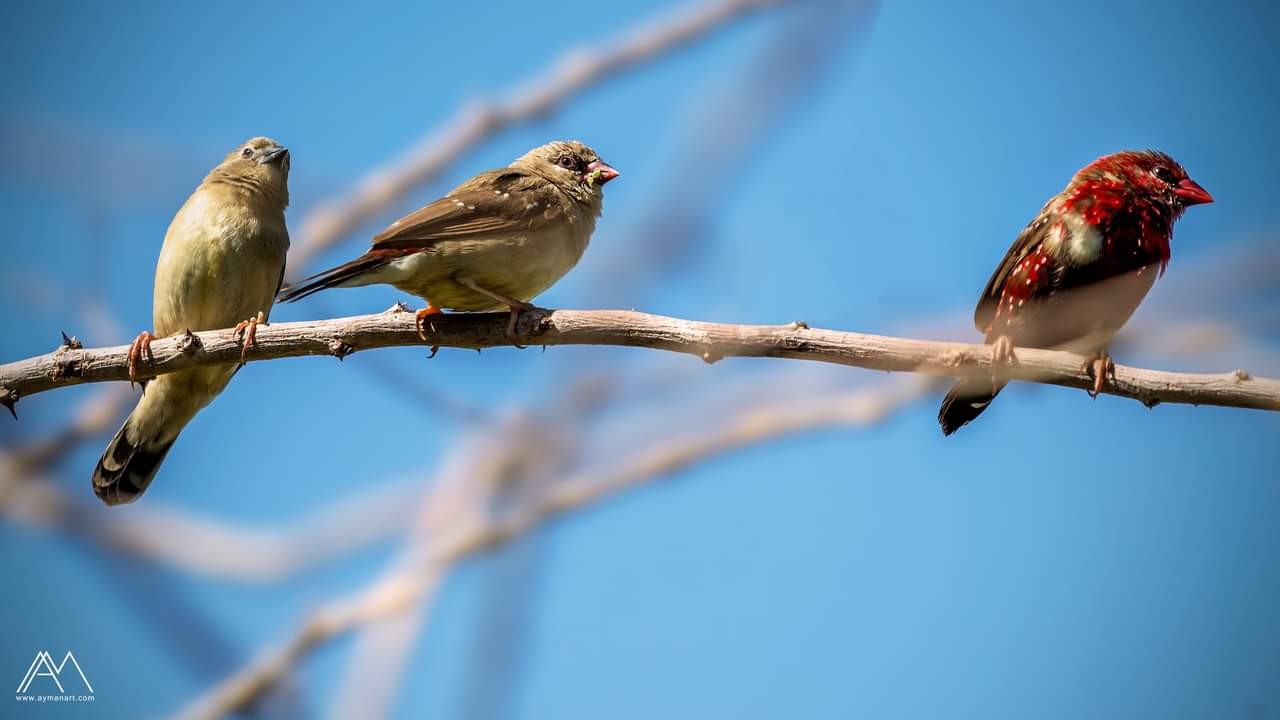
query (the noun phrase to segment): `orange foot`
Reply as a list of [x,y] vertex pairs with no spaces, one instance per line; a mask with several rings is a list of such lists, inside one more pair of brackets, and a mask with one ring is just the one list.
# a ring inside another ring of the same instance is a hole
[[127,357],[128,376],[132,388],[137,380],[137,371],[139,363],[144,360],[155,361],[150,346],[154,336],[148,331],[142,331],[135,339],[130,346]]
[[1093,386],[1087,391],[1094,400],[1105,388],[1108,381],[1114,379],[1115,373],[1115,364],[1109,355],[1104,350],[1096,357],[1086,362],[1083,368],[1093,379]]
[[422,341],[426,342],[428,339],[426,335],[426,329],[430,328],[434,333],[435,329],[430,320],[431,316],[443,314],[441,309],[428,302],[428,306],[416,312],[415,317],[415,327],[419,336]]
[[243,367],[246,363],[247,354],[250,347],[256,345],[256,330],[259,325],[266,325],[267,323],[264,313],[260,311],[255,316],[240,322],[236,325],[233,331],[233,335],[238,338],[243,337],[239,366]]

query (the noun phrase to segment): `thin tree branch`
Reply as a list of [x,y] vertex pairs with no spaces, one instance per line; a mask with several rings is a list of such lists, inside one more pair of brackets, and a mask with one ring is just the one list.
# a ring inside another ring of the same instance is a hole
[[[16,523],[67,530],[110,549],[183,570],[241,581],[282,580],[407,527],[413,490],[408,485],[394,491],[375,488],[341,500],[339,506],[321,511],[319,515],[271,533],[260,529],[226,525],[211,519],[184,515],[162,507],[135,507],[117,517],[89,511],[45,476],[46,447],[62,446],[61,441],[36,443],[0,452],[0,510]],[[1241,332],[1225,324],[1206,329],[1201,325],[1181,326],[1145,319],[1126,329],[1124,338],[1136,333],[1140,341],[1123,346],[1157,347],[1175,357],[1224,357],[1242,353],[1267,367],[1268,356],[1258,356]],[[617,389],[599,389],[600,377],[581,374],[574,385],[558,394],[568,407],[552,412],[552,417],[594,412]],[[83,413],[65,433],[82,439],[81,430],[94,426],[104,430],[96,411]],[[134,398],[125,384],[117,384],[86,405],[86,410],[102,401]],[[431,506],[445,508],[434,514],[455,519],[466,505],[461,500],[444,506],[433,500]],[[511,448],[512,434],[505,423],[491,429],[503,439],[498,448]],[[630,374],[626,380],[651,389],[661,378]],[[201,542],[176,546],[163,540],[176,535],[201,537]],[[459,472],[473,480],[489,472],[473,462]],[[491,449],[466,448],[466,456],[493,458],[500,454]],[[773,387],[794,385],[794,379],[778,376],[762,384]],[[374,537],[358,531],[375,526],[384,531]],[[329,547],[325,539],[341,539],[341,547]],[[932,333],[935,323],[926,323],[919,330]],[[730,392],[738,396],[745,391],[740,387]],[[366,506],[384,510],[354,510]],[[577,407],[586,401],[586,411]]]
[[410,190],[435,178],[466,152],[512,125],[541,118],[572,97],[619,74],[693,42],[758,9],[775,4],[780,0],[719,0],[678,10],[675,14],[633,31],[601,49],[575,48],[563,54],[548,71],[499,102],[478,104],[462,110],[438,132],[430,134],[399,158],[368,173],[347,196],[315,207],[303,220],[301,233],[294,245],[289,264],[291,276],[300,273],[314,255],[336,244],[341,238],[407,194]]
[[[979,376],[992,373],[990,346],[920,340],[811,328],[799,322],[781,326],[719,324],[618,310],[533,310],[522,312],[516,339],[528,345],[603,345],[641,347],[693,354],[710,363],[729,357],[768,357],[815,361],[877,370],[961,377]],[[421,345],[412,314],[398,305],[380,314],[272,325],[259,330],[250,361],[309,355],[348,356],[351,352],[381,347]],[[1152,405],[1163,402],[1280,410],[1280,380],[1253,377],[1241,370],[1218,374],[1175,373],[1118,366],[1105,391]],[[0,395],[11,399],[79,383],[127,380],[127,346],[62,351],[0,366]],[[230,329],[175,336],[152,343],[153,358],[141,366],[140,378],[209,365],[234,363],[240,356],[240,342]],[[1082,356],[1058,351],[1018,348],[1013,364],[996,368],[1002,377],[1084,389],[1093,385]],[[505,313],[437,315],[427,332],[428,344],[441,347],[478,348],[507,346]]]

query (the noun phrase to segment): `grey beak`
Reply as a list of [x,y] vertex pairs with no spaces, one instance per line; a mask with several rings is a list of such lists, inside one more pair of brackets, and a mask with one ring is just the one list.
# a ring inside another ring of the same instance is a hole
[[259,159],[260,164],[269,164],[277,161],[288,155],[288,149],[282,146],[278,146],[263,153]]

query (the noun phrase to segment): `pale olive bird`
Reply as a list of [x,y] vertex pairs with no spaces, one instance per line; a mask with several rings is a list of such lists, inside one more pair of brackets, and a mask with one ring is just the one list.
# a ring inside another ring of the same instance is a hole
[[146,384],[140,401],[106,449],[93,473],[93,490],[107,505],[123,504],[137,499],[147,488],[182,429],[226,387],[253,343],[257,324],[265,322],[282,281],[289,240],[285,222],[290,152],[271,138],[257,136],[232,151],[206,177],[174,217],[168,228],[156,267],[153,300],[154,332],[142,332],[130,349],[130,379],[135,379],[137,364],[148,359],[150,340],[183,332],[236,327],[236,334],[244,334],[240,364],[204,367],[159,376]]
[[429,306],[417,313],[419,333],[426,339],[422,326],[428,317],[443,310],[484,311],[508,308],[511,312],[507,333],[514,344],[518,312],[529,307],[528,302],[559,280],[580,260],[602,211],[602,187],[619,173],[601,160],[594,150],[577,141],[555,141],[531,150],[505,168],[483,172],[460,184],[445,196],[396,221],[374,238],[370,250],[356,259],[320,273],[282,291],[279,299],[290,302],[327,288],[387,284],[427,300]]

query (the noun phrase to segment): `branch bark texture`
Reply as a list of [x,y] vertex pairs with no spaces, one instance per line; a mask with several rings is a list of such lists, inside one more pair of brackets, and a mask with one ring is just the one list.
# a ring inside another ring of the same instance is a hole
[[[516,331],[522,345],[594,345],[640,347],[692,354],[709,363],[728,357],[767,357],[824,362],[876,370],[960,377],[993,373],[989,346],[918,340],[814,328],[799,323],[777,326],[710,323],[622,310],[532,310],[523,312]],[[315,354],[343,358],[353,352],[383,347],[424,345],[415,328],[414,313],[399,305],[379,314],[315,321],[276,324],[260,327],[249,362]],[[1280,410],[1280,380],[1253,377],[1242,369],[1218,374],[1177,373],[1118,366],[1106,392],[1149,404],[1174,403]],[[127,380],[127,346],[92,349],[60,349],[52,353],[0,366],[0,396],[16,399],[55,388],[84,383]],[[173,336],[152,343],[153,358],[140,366],[140,379],[199,366],[233,363],[239,359],[240,343],[230,329]],[[1013,363],[994,368],[1002,377],[1083,389],[1093,384],[1081,356],[1065,352],[1018,348]],[[473,349],[506,346],[506,313],[434,315],[425,345]]]

